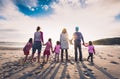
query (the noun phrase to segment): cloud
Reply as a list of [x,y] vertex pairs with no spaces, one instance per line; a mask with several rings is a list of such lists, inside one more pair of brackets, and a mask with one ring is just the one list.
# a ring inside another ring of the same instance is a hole
[[[20,11],[18,6],[16,6],[12,0],[1,0],[0,9],[1,10],[0,15],[1,19],[0,21],[1,31],[13,31],[15,32],[10,34],[13,36],[14,39],[14,36],[19,35],[21,38],[15,40],[27,40],[27,38],[32,37],[38,25],[42,28],[42,31],[44,31],[45,39],[46,41],[47,39],[47,38],[51,37],[57,40],[59,40],[59,35],[61,32],[62,28],[67,28],[67,29],[71,38],[73,31],[74,33],[74,28],[75,26],[79,26],[85,38],[85,40],[97,39],[106,37],[110,37],[119,36],[120,23],[116,20],[119,20],[119,16],[120,12],[119,8],[120,6],[120,2],[117,0],[94,0],[60,0],[57,2],[53,2],[48,5],[47,6],[45,2],[43,7],[43,5],[40,5],[46,10],[51,10],[50,7],[53,9],[51,14],[50,15],[46,15],[41,17],[40,15],[36,16],[37,17],[32,17],[25,14]],[[30,10],[34,12],[37,8],[39,1],[37,0],[31,0],[27,2],[24,2],[27,0],[15,0],[17,1],[23,5],[28,7]],[[16,32],[16,30],[20,30]],[[85,7],[81,6],[84,5]],[[8,36],[10,36],[9,33]],[[79,2],[82,1],[84,2]],[[5,18],[4,20],[2,19]]]
[[48,5],[44,5],[42,8],[46,10],[48,10],[49,6]]

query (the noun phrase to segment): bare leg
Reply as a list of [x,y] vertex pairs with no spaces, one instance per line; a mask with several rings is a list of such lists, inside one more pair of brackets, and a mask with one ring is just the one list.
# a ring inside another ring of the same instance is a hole
[[32,62],[34,55],[34,53],[32,53],[31,59],[31,63]]
[[55,55],[55,62],[56,60],[56,53]]
[[28,57],[28,55],[26,55],[24,60],[24,64],[25,63]]
[[57,54],[58,58],[58,62],[59,60],[59,54]]
[[38,53],[38,63],[40,63],[40,53]]
[[47,63],[49,59],[49,55],[47,55]]
[[43,55],[43,64],[45,61],[45,55]]

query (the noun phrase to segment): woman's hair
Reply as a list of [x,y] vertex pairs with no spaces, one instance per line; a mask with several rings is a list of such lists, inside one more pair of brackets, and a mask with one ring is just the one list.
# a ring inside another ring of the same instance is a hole
[[40,29],[39,25],[36,30],[39,31]]
[[60,45],[60,42],[58,41],[55,43],[58,45]]
[[28,42],[31,43],[32,43],[32,38],[30,38]]
[[93,45],[91,40],[90,42],[89,40],[89,45]]
[[67,31],[65,27],[62,31],[62,33],[67,33]]

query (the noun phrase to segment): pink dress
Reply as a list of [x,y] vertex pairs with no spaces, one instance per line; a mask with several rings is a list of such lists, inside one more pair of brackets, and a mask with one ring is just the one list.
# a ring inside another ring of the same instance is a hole
[[32,47],[32,44],[28,42],[23,49],[24,53],[24,55],[29,55],[29,52]]
[[60,45],[56,45],[54,50],[55,54],[59,54],[60,52]]
[[46,55],[50,55],[50,49],[52,49],[52,45],[49,41],[45,44],[46,46],[46,47],[43,54]]

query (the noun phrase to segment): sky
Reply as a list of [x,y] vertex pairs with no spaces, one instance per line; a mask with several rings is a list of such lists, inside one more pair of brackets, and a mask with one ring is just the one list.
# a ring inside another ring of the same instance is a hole
[[79,27],[79,31],[82,32],[83,35],[86,42],[87,42],[90,40],[95,40],[105,38],[120,37],[120,0],[0,0],[0,41],[11,42],[24,42],[28,41],[28,39],[32,37],[32,39],[35,31],[36,31],[36,27],[39,26],[41,27],[41,31],[43,31],[44,35],[44,39],[45,43],[50,37],[54,42],[58,40],[59,40],[60,34],[63,28],[66,28],[69,35],[70,40],[71,39],[77,25]]

